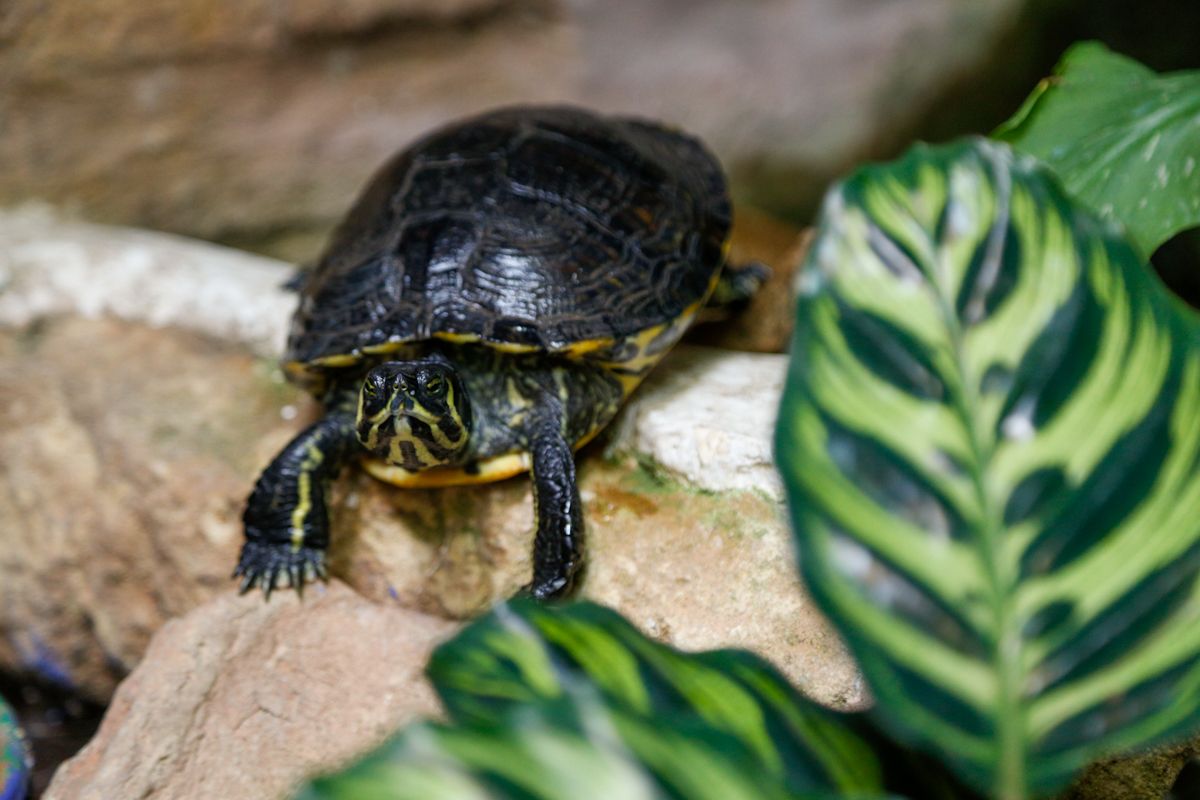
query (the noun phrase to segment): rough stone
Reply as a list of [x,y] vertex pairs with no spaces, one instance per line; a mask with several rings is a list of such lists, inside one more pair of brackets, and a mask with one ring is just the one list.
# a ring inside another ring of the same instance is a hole
[[[77,70],[124,68],[147,63],[228,57],[232,54],[276,51],[295,42],[296,37],[364,32],[399,20],[415,25],[468,20],[475,15],[497,10],[506,0],[276,0],[246,0],[232,7],[218,0],[191,0],[174,8],[116,0],[100,0],[87,5],[65,4],[46,6],[20,2],[7,4],[0,18],[0,41],[11,47],[10,58],[27,75],[71,75]],[[78,35],[86,28],[88,36]]]
[[[580,485],[585,507],[588,564],[579,595],[614,608],[657,639],[688,649],[744,647],[768,658],[810,695],[835,707],[861,707],[866,691],[839,639],[803,591],[795,572],[791,538],[779,504],[756,491],[701,492],[629,460],[612,462],[593,449],[581,457]],[[336,536],[331,553],[331,569],[365,596],[446,617],[469,618],[514,592],[529,579],[532,505],[528,481],[524,478],[468,489],[397,491],[361,474],[344,481],[342,498],[335,505]]]
[[663,118],[702,135],[729,166],[740,194],[781,209],[809,209],[826,181],[863,157],[891,149],[939,90],[964,81],[1010,27],[1024,0],[912,0],[902,3],[801,0],[736,4],[718,0],[287,0],[251,0],[232,7],[216,0],[180,0],[167,8],[131,0],[47,4],[39,0],[9,0],[0,11],[0,175],[0,205],[42,199],[101,221],[129,223],[255,246],[300,259],[314,257],[318,241],[372,171],[398,147],[445,120],[505,103],[566,101]]
[[1192,741],[1155,749],[1149,752],[1116,758],[1101,759],[1085,769],[1068,790],[1059,796],[1056,800],[1188,800],[1195,795],[1183,793],[1171,794],[1171,789],[1186,764],[1200,756],[1200,738]]
[[614,447],[629,449],[648,457],[675,477],[697,487],[713,491],[736,489],[757,490],[782,500],[782,490],[774,466],[771,444],[777,406],[786,373],[786,355],[731,353],[703,348],[682,347],[640,387],[637,402],[630,404],[617,422]]
[[[351,30],[333,2],[256,2],[232,8],[212,0],[185,0],[167,8],[124,0],[107,0],[102,10],[57,4],[52,14],[36,1],[16,0],[0,10],[0,73],[6,76],[0,95],[0,205],[42,199],[102,222],[121,222],[235,242],[250,240],[304,260],[314,258],[320,239],[375,168],[399,146],[439,122],[501,103],[562,100],[571,79],[571,34],[555,17],[550,0],[448,3],[458,14],[438,12],[439,3],[363,0],[349,5],[362,27]],[[425,9],[407,16],[397,10],[404,6]]]
[[309,775],[334,769],[375,746],[406,721],[438,712],[435,695],[421,676],[432,647],[451,633],[451,623],[414,612],[377,606],[336,582],[309,592],[302,601],[293,596],[272,597],[271,602],[227,593],[180,619],[169,621],[153,641],[142,663],[120,687],[94,740],[58,771],[45,797],[49,800],[208,798],[284,798]]
[[283,349],[288,322],[296,303],[295,294],[283,288],[293,269],[278,261],[182,237],[125,228],[65,223],[44,207],[31,207],[0,216],[0,325],[20,328],[48,316],[69,314],[93,318],[107,315],[154,326],[171,325],[248,346],[261,355],[275,358]]
[[228,590],[240,536],[239,518],[244,496],[267,453],[258,448],[283,445],[291,426],[280,419],[280,407],[297,394],[271,380],[273,366],[211,339],[106,320],[63,318],[44,321],[22,331],[0,333],[0,525],[0,664],[12,671],[31,671],[103,701],[140,657],[151,635],[168,619]]
[[[277,288],[290,268],[166,237],[71,225],[45,230],[0,219],[0,349],[0,584],[0,670],[36,670],[103,700],[142,657],[153,633],[172,617],[193,612],[180,627],[167,627],[114,705],[97,744],[72,763],[52,796],[76,796],[63,787],[101,786],[86,796],[176,796],[161,787],[166,774],[181,770],[199,782],[222,759],[212,694],[180,697],[158,728],[145,721],[164,700],[167,685],[198,664],[172,661],[174,651],[214,660],[264,659],[247,627],[283,625],[302,615],[294,599],[235,598],[229,576],[240,542],[240,508],[258,470],[317,412],[316,404],[283,381],[269,353],[295,300]],[[789,534],[771,482],[767,439],[784,358],[687,347],[672,355],[639,393],[613,438],[586,448],[579,461],[590,553],[581,595],[615,607],[656,638],[687,648],[746,647],[766,656],[814,697],[841,708],[862,705],[865,690],[840,640],[806,597],[796,578]],[[331,571],[381,614],[405,609],[444,619],[467,619],[528,581],[533,506],[526,478],[478,487],[425,491],[397,491],[354,470],[336,486]],[[306,594],[302,604],[328,617],[361,612],[338,583]],[[263,732],[248,736],[277,743],[280,762],[260,765],[281,787],[311,765]],[[361,654],[360,629],[329,623],[321,640],[327,649]],[[723,442],[715,434],[730,414],[711,398],[723,392],[740,406]],[[656,426],[688,416],[694,428],[688,435]],[[185,754],[169,768],[156,762],[167,751]],[[243,302],[260,313],[247,322],[235,309]],[[218,308],[177,298],[211,297]],[[61,267],[70,280],[44,275]]]

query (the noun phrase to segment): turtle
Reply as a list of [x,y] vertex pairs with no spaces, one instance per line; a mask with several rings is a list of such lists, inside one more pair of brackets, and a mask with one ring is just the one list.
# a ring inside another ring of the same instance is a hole
[[647,374],[705,308],[729,309],[745,302],[767,277],[762,264],[726,265],[732,207],[720,163],[696,137],[646,119],[597,113],[573,106],[520,106],[503,108],[445,125],[400,151],[376,173],[332,235],[321,258],[303,280],[282,366],[286,376],[321,400],[326,414],[293,438],[263,471],[248,499],[243,517],[245,538],[236,571],[242,593],[257,586],[265,592],[326,578],[325,554],[330,538],[328,486],[349,462],[358,461],[375,477],[404,488],[484,483],[530,472],[535,513],[532,580],[526,592],[543,601],[570,593],[583,560],[583,520],[574,453],[601,431]]

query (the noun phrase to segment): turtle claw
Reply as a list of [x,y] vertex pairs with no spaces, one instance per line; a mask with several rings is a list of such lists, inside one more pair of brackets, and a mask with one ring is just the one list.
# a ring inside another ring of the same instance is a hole
[[570,594],[574,587],[574,582],[571,578],[564,576],[560,576],[550,579],[536,580],[521,587],[517,594],[518,597],[528,597],[540,602],[548,602],[563,599]]
[[324,550],[308,547],[295,548],[290,544],[275,544],[247,541],[243,547],[239,562],[232,577],[240,578],[239,593],[244,594],[257,587],[262,590],[266,600],[278,588],[292,588],[302,597],[305,583],[317,579],[327,581]]

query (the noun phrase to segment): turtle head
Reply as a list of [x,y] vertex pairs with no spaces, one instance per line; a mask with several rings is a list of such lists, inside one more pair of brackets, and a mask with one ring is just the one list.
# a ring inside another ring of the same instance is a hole
[[363,446],[377,456],[410,471],[457,463],[466,450],[471,428],[471,412],[466,390],[457,371],[448,360],[440,355],[418,360],[387,362],[372,368],[365,376],[359,396],[356,425],[357,435]]

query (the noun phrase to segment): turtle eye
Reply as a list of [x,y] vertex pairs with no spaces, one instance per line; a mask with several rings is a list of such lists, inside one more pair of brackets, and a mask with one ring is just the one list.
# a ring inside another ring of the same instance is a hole
[[440,394],[444,387],[444,382],[442,378],[438,376],[431,376],[426,378],[424,385],[424,390],[432,394]]
[[370,375],[363,383],[362,393],[365,400],[376,401],[381,397],[384,386],[384,379],[378,375]]

